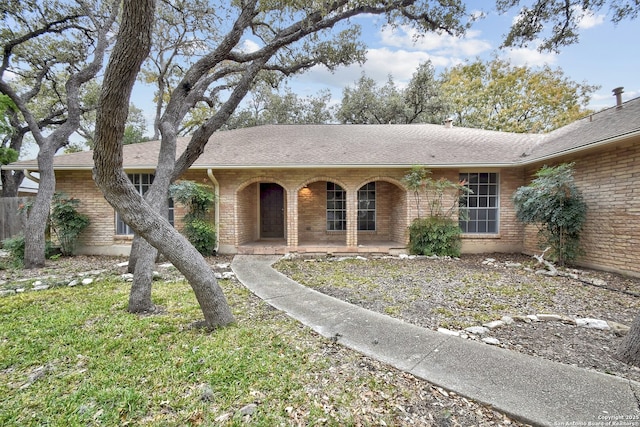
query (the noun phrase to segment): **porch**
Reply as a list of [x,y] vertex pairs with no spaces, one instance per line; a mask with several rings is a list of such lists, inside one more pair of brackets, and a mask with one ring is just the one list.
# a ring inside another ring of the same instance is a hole
[[296,247],[287,247],[285,239],[264,239],[245,243],[238,246],[238,254],[249,255],[283,255],[287,253],[295,253],[301,255],[354,255],[363,254],[374,255],[395,255],[407,253],[406,246],[399,242],[387,241],[374,241],[364,242],[355,247],[350,247],[332,242],[304,243],[300,244]]

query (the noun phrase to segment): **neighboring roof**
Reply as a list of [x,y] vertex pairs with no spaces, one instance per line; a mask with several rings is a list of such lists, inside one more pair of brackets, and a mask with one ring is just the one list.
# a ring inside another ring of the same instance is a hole
[[[609,142],[621,137],[640,133],[640,97],[616,107],[604,110],[547,134],[522,134],[428,124],[390,125],[270,125],[216,132],[210,139],[203,153],[191,168],[203,169],[270,168],[371,167],[410,167],[415,164],[430,167],[494,167],[522,165]],[[124,146],[124,169],[155,169],[159,147],[158,140],[144,143]],[[55,156],[54,169],[89,169],[93,168],[92,151]],[[34,160],[14,163],[3,168],[11,169],[38,169]],[[179,138],[177,152],[182,152],[189,138]]]

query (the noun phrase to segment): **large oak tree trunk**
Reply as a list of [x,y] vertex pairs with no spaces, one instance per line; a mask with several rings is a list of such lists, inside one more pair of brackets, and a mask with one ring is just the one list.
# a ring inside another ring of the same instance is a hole
[[616,357],[622,361],[628,364],[640,367],[640,314],[634,320],[628,333],[620,345],[617,351]]
[[130,253],[128,259],[127,273],[135,273],[135,267],[138,257],[140,245],[140,241],[143,240],[140,236],[136,234],[133,238]]
[[55,191],[55,175],[53,169],[53,157],[55,153],[55,149],[49,144],[43,144],[40,148],[38,156],[38,164],[40,175],[38,192],[33,205],[29,212],[25,232],[25,241],[24,264],[25,268],[39,268],[45,265],[45,237],[51,201]]
[[122,216],[126,223],[148,242],[161,251],[188,280],[203,312],[206,326],[213,327],[227,325],[235,320],[211,269],[198,251],[136,192],[122,169],[122,141],[131,91],[141,64],[149,51],[155,4],[154,0],[128,0],[123,3],[123,16],[118,38],[105,73],[96,125],[96,132],[94,156],[94,179],[108,201]]
[[155,305],[153,304],[151,296],[152,292],[153,270],[158,251],[142,238],[138,238],[137,255],[135,260],[134,275],[133,281],[129,297],[128,311],[132,313],[142,313],[155,311]]
[[[142,313],[155,311],[156,308],[152,301],[153,268],[158,257],[158,250],[140,236],[136,235],[133,242],[132,251],[129,258],[129,271],[134,273],[134,277],[130,293],[128,311],[134,313]],[[154,210],[164,216],[167,211],[167,197],[169,178],[168,173],[161,171],[147,195],[145,199],[151,206]]]
[[2,188],[1,197],[18,197],[19,189],[24,177],[24,173],[22,171],[2,170],[0,173],[0,177],[2,184]]

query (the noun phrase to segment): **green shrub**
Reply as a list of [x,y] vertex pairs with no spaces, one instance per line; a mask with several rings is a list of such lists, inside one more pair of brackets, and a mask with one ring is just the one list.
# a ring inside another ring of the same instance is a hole
[[25,245],[24,236],[18,235],[13,237],[6,239],[2,241],[3,249],[9,253],[9,257],[11,261],[14,266],[22,266],[24,258]]
[[[450,256],[456,257],[460,255],[461,247],[461,231],[458,221],[458,215],[465,212],[459,212],[458,206],[461,195],[471,192],[464,182],[454,182],[442,177],[436,180],[431,177],[431,171],[421,166],[414,166],[402,179],[408,189],[413,191],[415,197],[417,217],[409,227],[410,242],[409,249],[412,254],[427,255]],[[422,205],[421,197],[425,198],[429,216],[425,218],[420,217],[420,209]]]
[[514,194],[513,199],[518,220],[526,224],[535,224],[539,227],[540,249],[550,248],[550,259],[562,265],[567,261],[575,260],[582,252],[579,242],[581,233],[586,217],[587,207],[581,192],[576,185],[573,176],[573,163],[565,163],[552,167],[544,166],[535,173],[536,178],[528,185],[518,188]]
[[72,255],[77,243],[77,239],[81,232],[90,224],[89,217],[76,211],[80,202],[78,199],[66,197],[64,193],[55,193],[52,202],[52,208],[50,216],[50,222],[52,230],[56,235],[60,244],[61,255],[68,256]]
[[[6,239],[2,241],[2,246],[9,254],[9,258],[13,267],[20,268],[24,265],[25,241],[23,234],[19,234],[11,238]],[[58,249],[53,245],[51,241],[47,240],[45,243],[45,258],[52,258],[58,255]]]
[[214,254],[216,239],[215,227],[207,218],[208,213],[215,200],[215,196],[212,191],[211,187],[191,181],[179,181],[171,185],[170,190],[170,196],[176,201],[184,205],[189,210],[184,217],[185,226],[184,231],[185,236],[202,255],[206,256]]
[[214,251],[216,239],[216,235],[214,226],[205,220],[199,219],[193,219],[185,225],[184,231],[187,238],[200,253],[205,256],[214,254]]
[[410,241],[410,251],[412,254],[425,255],[449,256],[456,257],[460,256],[461,244],[460,236],[461,232],[458,222],[451,218],[438,217],[416,218],[409,227]]

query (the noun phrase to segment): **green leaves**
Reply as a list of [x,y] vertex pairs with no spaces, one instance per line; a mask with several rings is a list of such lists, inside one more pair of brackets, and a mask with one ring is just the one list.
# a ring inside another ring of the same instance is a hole
[[541,248],[551,247],[551,258],[562,265],[566,261],[574,260],[581,252],[579,244],[580,234],[586,218],[587,206],[580,191],[574,182],[573,173],[573,163],[565,163],[553,167],[545,166],[535,173],[536,178],[527,186],[518,188],[513,196],[517,219],[526,224],[535,224],[539,226],[539,236],[541,240]]
[[449,256],[456,257],[460,256],[461,245],[460,236],[461,231],[458,222],[451,218],[433,217],[417,219],[409,226],[410,244],[410,250],[411,254],[428,255]]
[[212,191],[211,187],[191,181],[179,181],[170,186],[170,194],[173,199],[187,207],[189,211],[184,217],[185,226],[184,233],[187,238],[199,252],[205,256],[211,255],[214,253],[216,238],[215,226],[207,219],[207,214],[215,200],[215,196]]
[[[470,191],[463,183],[456,183],[442,177],[438,179],[432,179],[430,170],[420,166],[414,166],[403,178],[403,182],[414,194],[418,216],[409,227],[409,233],[410,241],[409,246],[410,252],[414,254],[425,255],[452,256],[456,257],[460,255],[461,243],[460,239],[461,231],[457,218],[453,218],[453,214],[456,213],[460,194]],[[424,194],[429,211],[429,217],[420,219],[421,196]]]
[[584,108],[590,100],[590,96],[598,87],[574,82],[565,77],[561,69],[554,70],[548,67],[536,69],[525,66],[512,66],[510,62],[496,58],[489,62],[477,61],[462,64],[447,70],[441,75],[443,95],[450,104],[451,111],[457,125],[467,127],[509,132],[526,133],[547,132],[572,122],[586,115],[589,111]]
[[53,197],[50,217],[51,227],[57,236],[61,247],[61,251],[64,256],[68,256],[72,255],[77,243],[77,238],[90,223],[88,216],[78,212],[77,208],[80,203],[79,199],[69,198],[63,193],[55,193]]
[[336,114],[336,118],[343,123],[370,124],[407,123],[440,123],[445,109],[445,104],[441,96],[440,83],[434,76],[434,68],[429,60],[419,66],[406,89],[398,88],[390,75],[385,86],[379,87],[374,80],[363,74],[353,87],[348,87],[343,90],[342,103]]

